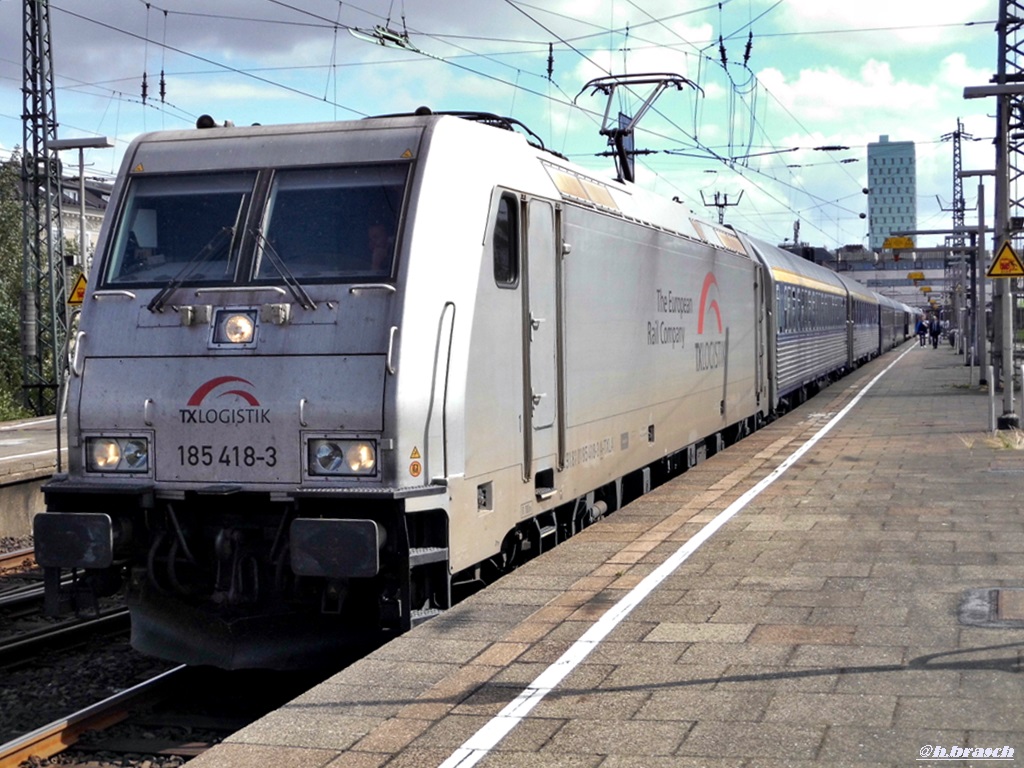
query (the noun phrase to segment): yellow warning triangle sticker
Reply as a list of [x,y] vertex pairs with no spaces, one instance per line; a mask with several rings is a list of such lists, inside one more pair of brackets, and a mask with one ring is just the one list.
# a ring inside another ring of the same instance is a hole
[[1004,242],[988,271],[987,276],[991,278],[1016,277],[1024,277],[1024,266],[1012,247],[1009,242]]
[[87,282],[84,273],[80,273],[70,293],[67,304],[74,306],[79,306],[83,303]]
[[421,457],[417,447],[414,447],[410,456],[410,459],[420,459]]

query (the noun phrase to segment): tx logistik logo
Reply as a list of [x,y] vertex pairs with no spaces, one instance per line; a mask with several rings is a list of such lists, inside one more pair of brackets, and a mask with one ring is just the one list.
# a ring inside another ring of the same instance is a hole
[[[723,325],[720,307],[718,302],[719,288],[714,274],[710,271],[705,277],[700,296],[697,335],[702,337],[705,333],[705,321],[711,314],[716,322],[717,334],[721,335],[723,331]],[[719,340],[698,340],[694,346],[696,371],[706,371],[716,369],[722,366],[725,361],[726,351],[724,341]],[[715,324],[709,324],[708,331],[709,335],[715,331]]]
[[[249,389],[239,388],[239,384],[250,388],[254,385],[248,380],[235,376],[219,376],[206,381],[197,388],[188,399],[185,408],[180,409],[182,424],[263,424],[270,423],[269,408],[262,407],[257,397]],[[222,398],[230,398],[248,404],[245,406],[211,407],[207,401],[216,401]]]

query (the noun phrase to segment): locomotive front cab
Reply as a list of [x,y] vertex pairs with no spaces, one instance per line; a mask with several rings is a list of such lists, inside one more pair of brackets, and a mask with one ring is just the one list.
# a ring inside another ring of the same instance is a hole
[[[399,419],[388,406],[403,296],[398,271],[405,208],[423,128],[389,122],[372,126],[229,129],[141,137],[127,154],[86,300],[70,384],[68,472],[46,485],[47,513],[36,517],[36,546],[40,564],[47,568],[50,611],[125,587],[133,614],[133,645],[147,653],[194,663],[232,667],[307,665],[319,652],[387,630],[398,632],[449,604],[446,518],[436,501],[443,489],[421,481],[399,487],[394,452]],[[75,587],[60,589],[55,576],[65,568],[80,569]]]

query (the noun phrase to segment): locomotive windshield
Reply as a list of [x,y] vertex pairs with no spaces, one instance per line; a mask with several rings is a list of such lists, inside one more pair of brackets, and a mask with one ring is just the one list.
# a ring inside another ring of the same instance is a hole
[[[329,169],[279,171],[275,176],[267,208],[267,220],[263,227],[267,240],[293,275],[299,280],[320,278],[385,277],[391,275],[395,238],[407,174],[407,166],[363,166]],[[271,259],[263,253],[257,272],[257,279],[274,279],[278,276]]]
[[[322,282],[388,278],[392,273],[398,224],[408,175],[408,164],[390,164],[308,169],[279,169],[275,171],[140,177],[132,179],[118,229],[103,272],[105,285],[178,284],[202,285],[279,282],[285,274],[299,281]],[[271,177],[270,185],[256,183],[260,174]]]
[[[169,280],[213,242],[219,243],[225,239],[217,236],[226,228],[237,230],[256,178],[255,173],[139,178],[133,181],[120,227],[106,271],[106,282],[112,284],[162,282]],[[232,258],[234,245],[228,241],[207,254],[203,264],[190,275],[190,282],[221,282],[234,279]]]

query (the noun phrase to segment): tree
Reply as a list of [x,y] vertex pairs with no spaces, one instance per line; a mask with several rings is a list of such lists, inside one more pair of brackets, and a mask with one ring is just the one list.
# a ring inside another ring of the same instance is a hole
[[0,162],[0,421],[23,417],[29,414],[20,405],[22,377],[22,364],[20,344],[20,297],[22,286],[22,197],[20,191],[20,156],[16,151],[9,161]]

